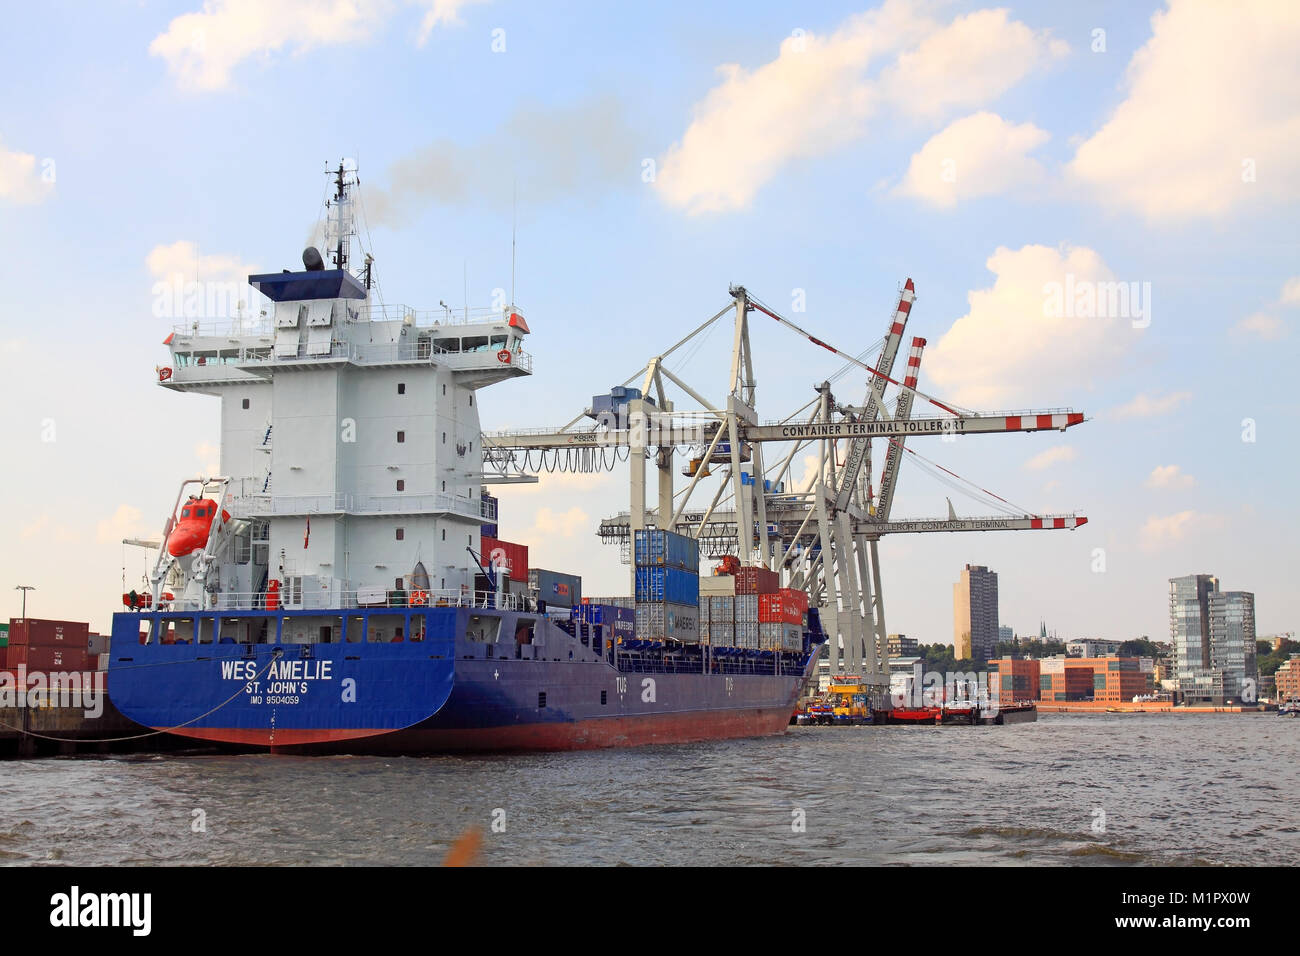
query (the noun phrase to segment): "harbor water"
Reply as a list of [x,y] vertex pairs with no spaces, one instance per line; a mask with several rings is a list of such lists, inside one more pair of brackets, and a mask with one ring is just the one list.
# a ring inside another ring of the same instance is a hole
[[479,863],[635,865],[804,864],[1009,865],[1300,864],[1300,722],[1268,715],[1043,715],[1036,723],[1003,727],[801,727],[775,738],[587,752],[412,758],[181,755],[46,759],[0,762],[0,863],[11,865],[438,864],[457,837],[476,827],[483,834]]

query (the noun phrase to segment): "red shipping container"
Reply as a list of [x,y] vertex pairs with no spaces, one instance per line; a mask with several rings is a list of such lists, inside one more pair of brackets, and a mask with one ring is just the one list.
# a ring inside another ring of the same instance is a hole
[[493,551],[499,549],[505,552],[506,560],[510,564],[509,576],[510,580],[527,584],[529,572],[528,561],[528,547],[523,545],[505,541],[485,535],[481,535],[481,551],[485,566],[490,562]]
[[28,649],[26,645],[17,645],[11,644],[8,648],[7,661],[7,667],[11,670],[15,670],[20,666],[26,664],[28,657]]
[[801,615],[807,611],[809,604],[807,592],[799,589],[781,588],[779,593],[791,600],[798,609]]
[[80,671],[88,669],[87,655],[84,649],[33,646],[28,649],[27,663],[28,670],[48,672],[59,671]]
[[84,650],[88,643],[89,633],[89,623],[36,619],[10,619],[11,644],[51,647],[78,647]]
[[760,623],[788,624],[802,624],[804,612],[791,589],[781,589],[777,594],[762,594],[758,596],[758,614]]
[[7,668],[8,650],[8,646],[0,647],[0,670]]
[[735,572],[736,595],[773,594],[778,590],[780,578],[779,573],[760,567],[742,567]]

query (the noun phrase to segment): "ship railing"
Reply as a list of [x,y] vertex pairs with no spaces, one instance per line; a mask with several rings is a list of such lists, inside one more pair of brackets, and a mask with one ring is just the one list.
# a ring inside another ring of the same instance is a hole
[[247,494],[231,497],[230,506],[232,513],[242,517],[261,517],[321,514],[452,514],[491,521],[496,518],[496,503],[489,500],[468,498],[448,493],[373,495],[326,494],[312,495],[279,495]]
[[[397,342],[359,343],[333,341],[327,349],[312,351],[310,344],[301,347],[292,354],[277,354],[265,348],[242,350],[236,364],[260,366],[291,362],[296,363],[316,361],[344,360],[363,365],[381,365],[390,363],[427,361],[454,369],[515,368],[531,373],[533,366],[532,354],[522,350],[486,347],[469,351],[442,349],[430,341],[409,337]],[[508,360],[503,360],[499,354],[504,351],[508,353]]]
[[358,321],[385,322],[410,320],[418,328],[433,328],[479,324],[507,324],[510,312],[519,310],[484,307],[433,309],[418,310],[402,304],[372,304],[359,309]]
[[406,588],[386,591],[381,588],[337,591],[323,587],[319,592],[303,591],[300,601],[285,603],[286,590],[281,590],[278,596],[269,599],[266,592],[220,592],[210,597],[210,606],[205,609],[175,607],[193,615],[216,611],[260,610],[313,611],[405,609],[417,611],[429,607],[475,608],[534,612],[537,608],[531,599],[521,595],[479,590]]

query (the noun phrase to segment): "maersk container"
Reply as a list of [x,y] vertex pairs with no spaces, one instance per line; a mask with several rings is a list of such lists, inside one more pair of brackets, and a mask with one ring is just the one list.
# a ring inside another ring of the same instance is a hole
[[699,606],[699,576],[677,568],[667,567],[637,567],[636,572],[636,599],[638,603],[667,602],[667,603]]
[[581,604],[581,576],[535,568],[529,568],[529,586],[537,595],[537,599],[551,605],[570,607]]
[[611,636],[628,639],[634,636],[635,626],[635,609],[607,604],[596,604],[582,603],[575,608],[575,617],[583,623],[601,625],[605,630],[605,637]]
[[638,603],[636,610],[636,638],[641,639],[661,640],[670,639],[695,644],[700,640],[698,607],[661,602],[651,603]]
[[671,567],[683,569],[698,574],[699,558],[699,542],[690,537],[659,529],[649,528],[636,531],[634,537],[634,550],[635,562],[638,567]]

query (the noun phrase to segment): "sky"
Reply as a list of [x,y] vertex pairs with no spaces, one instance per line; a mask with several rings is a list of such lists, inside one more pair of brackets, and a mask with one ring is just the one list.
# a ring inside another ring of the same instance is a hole
[[[1165,639],[1168,577],[1213,572],[1225,589],[1254,591],[1260,636],[1298,629],[1295,348],[1300,317],[1300,6],[1290,2],[1015,3],[994,7],[969,2],[612,4],[509,0],[185,0],[21,5],[7,12],[0,51],[0,379],[4,400],[0,586],[15,617],[26,585],[31,616],[87,621],[105,631],[123,590],[139,584],[146,558],[122,537],[157,537],[182,477],[217,469],[218,403],[156,385],[171,325],[158,291],[171,281],[240,282],[250,273],[296,267],[319,222],[327,165],[346,157],[358,165],[366,233],[385,303],[486,305],[511,283],[511,231],[518,237],[513,296],[530,323],[534,376],[487,388],[479,399],[484,428],[560,426],[729,302],[728,284],[743,285],[816,335],[854,355],[882,338],[904,279],[917,286],[908,334],[927,338],[919,388],[976,410],[1073,407],[1089,419],[1070,431],[912,440],[909,447],[1032,513],[1077,511],[1090,519],[1079,531],[893,535],[880,544],[887,629],[931,642],[952,642],[952,585],[967,562],[999,572],[1001,621],[1022,634]],[[628,508],[627,472],[622,471],[501,488],[501,537],[530,544],[532,564],[584,574],[586,593],[626,593],[627,572],[593,534],[600,517]],[[843,363],[775,324],[751,318],[760,418],[778,419],[801,407]],[[993,513],[905,461],[892,515],[928,517]],[[668,367],[714,401],[722,401],[730,354],[726,328]],[[836,381],[837,398],[861,403],[867,384],[856,370]],[[1128,303],[1103,294],[1123,282]]]

